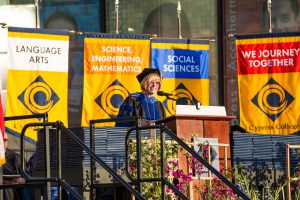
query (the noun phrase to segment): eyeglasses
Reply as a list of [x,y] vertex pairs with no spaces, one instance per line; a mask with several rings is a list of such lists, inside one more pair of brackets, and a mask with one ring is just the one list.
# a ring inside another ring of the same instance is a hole
[[160,86],[161,84],[161,82],[159,81],[151,81],[147,83],[150,85],[154,85],[155,84]]

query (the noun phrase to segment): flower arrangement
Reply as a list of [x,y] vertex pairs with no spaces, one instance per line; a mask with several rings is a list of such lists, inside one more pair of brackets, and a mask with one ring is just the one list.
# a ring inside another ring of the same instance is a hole
[[[179,145],[170,141],[165,143],[165,166],[164,170],[166,179],[167,179],[172,183],[184,194],[188,196],[190,184],[194,175],[200,177],[203,172],[204,167],[197,159],[193,157],[186,153],[188,167],[193,170],[190,172],[184,172],[184,170],[179,168],[178,157],[178,152],[182,150]],[[160,143],[154,140],[148,139],[147,138],[142,140],[141,150],[142,152],[142,178],[156,178],[160,177]],[[226,185],[216,178],[212,181],[213,185],[211,186],[206,184],[204,189],[194,188],[203,196],[210,196],[216,199],[226,197],[226,199],[235,199],[235,196],[232,192],[230,188],[226,187]],[[161,199],[161,182],[153,182],[151,183],[144,183],[142,188],[143,192],[143,196],[148,199]],[[130,146],[129,172],[132,177],[136,178],[136,145],[135,141],[131,140]],[[206,142],[199,144],[199,155],[208,160],[210,144]],[[166,187],[166,199],[174,199],[176,198],[173,191],[170,188]],[[215,188],[212,191],[211,188]]]
[[[167,179],[172,183],[184,194],[188,197],[189,195],[191,183],[194,177],[202,178],[200,177],[204,172],[204,166],[195,158],[186,153],[188,167],[193,171],[191,172],[186,172],[182,169],[180,167],[178,160],[178,152],[182,151],[182,150],[177,143],[170,141],[165,142],[165,153],[164,158],[165,162],[164,171],[166,180]],[[158,178],[161,176],[160,141],[159,139],[155,140],[144,138],[142,141],[141,149],[142,153],[142,178]],[[233,193],[232,189],[230,188],[217,177],[213,177],[212,181],[207,181],[204,185],[198,186],[194,186],[194,190],[200,195],[202,200],[217,200],[221,199],[228,200],[234,200],[239,199],[237,195]],[[262,195],[255,185],[251,184],[249,177],[240,170],[244,166],[233,166],[232,172],[227,169],[221,169],[221,173],[230,180],[234,180],[235,184],[244,192],[246,193],[254,200],[262,199]],[[279,195],[287,185],[289,181],[295,184],[291,188],[293,195],[293,199],[300,199],[300,172],[296,172],[292,180],[287,180],[282,184],[276,187],[264,187],[269,189],[269,195],[268,199],[276,200],[280,199]],[[148,182],[142,184],[142,195],[147,199],[161,199],[161,182]],[[131,140],[130,144],[129,167],[129,173],[133,178],[137,178],[136,169],[137,164],[136,161],[136,144],[134,140]],[[198,144],[199,148],[198,154],[208,161],[210,144],[206,142]],[[166,187],[165,192],[166,194],[165,199],[169,200],[178,199],[174,193],[170,188]],[[298,177],[297,181],[293,181],[295,177]]]

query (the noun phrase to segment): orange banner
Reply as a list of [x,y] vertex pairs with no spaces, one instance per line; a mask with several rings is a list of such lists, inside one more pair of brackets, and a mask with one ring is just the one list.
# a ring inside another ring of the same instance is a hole
[[[129,93],[140,91],[140,86],[135,76],[140,73],[145,68],[149,68],[150,48],[150,39],[148,36],[134,35],[92,34],[86,36],[84,44],[84,78],[83,99],[82,126],[89,126],[89,120],[111,118],[117,115],[120,106]],[[98,124],[100,126],[111,125],[113,124]]]

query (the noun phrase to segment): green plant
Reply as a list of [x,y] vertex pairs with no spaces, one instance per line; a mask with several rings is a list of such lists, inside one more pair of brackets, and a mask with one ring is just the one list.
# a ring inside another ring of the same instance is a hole
[[[161,154],[160,145],[160,141],[158,137],[156,140],[144,138],[142,140],[141,151],[142,155],[141,164],[141,178],[159,178],[161,175],[161,164],[160,152]],[[169,141],[165,143],[164,159],[165,159],[166,166],[172,167],[172,172],[175,171],[176,166],[170,166],[175,163],[176,163],[177,155],[179,148],[177,144],[176,144]],[[161,199],[161,182],[142,183],[143,196],[147,199]],[[135,178],[137,177],[137,165],[136,154],[137,156],[136,149],[136,143],[134,140],[130,140],[130,144],[129,167],[129,172],[132,177]],[[172,199],[174,196],[173,192],[168,188],[166,188],[166,199]],[[165,172],[167,178],[171,181],[173,181],[175,177],[173,176],[174,174],[169,175],[166,167]]]
[[[203,166],[197,159],[186,153],[188,166],[193,170],[194,174],[190,173],[186,173],[181,169],[179,168],[178,157],[178,153],[182,150],[177,143],[170,141],[165,141],[164,159],[165,163],[164,167],[165,177],[167,179],[183,193],[187,195],[189,191],[190,182],[192,181],[192,175],[200,177],[203,172]],[[141,172],[142,178],[159,178],[161,174],[160,142],[159,138],[155,140],[143,138],[141,147],[142,155],[142,163]],[[195,189],[204,200],[217,200],[221,199],[228,200],[239,199],[237,195],[233,193],[233,191],[218,178],[214,177],[210,185],[207,181],[204,186],[198,187],[196,185]],[[245,174],[242,171],[243,166],[238,165],[233,167],[232,172],[225,169],[220,171],[230,180],[234,180],[235,184],[244,192],[249,195],[251,199],[256,200],[262,199],[262,195],[254,184],[252,184],[251,179]],[[279,200],[280,194],[290,181],[297,177],[297,181],[292,182],[297,186],[292,187],[293,195],[293,199],[300,200],[300,172],[297,172],[293,179],[289,180],[285,180],[285,182],[276,187],[266,186],[270,195],[267,197],[273,200]],[[142,183],[143,196],[147,199],[161,199],[161,182]],[[137,178],[136,161],[136,144],[134,140],[130,140],[129,172],[133,178]],[[210,148],[209,143],[199,144],[199,150],[198,154],[208,161],[208,149]],[[165,199],[170,200],[177,198],[174,193],[170,188],[166,187],[165,191],[166,195]]]
[[233,179],[234,179],[236,184],[239,185],[240,189],[246,193],[250,196],[252,200],[257,200],[261,199],[260,195],[256,187],[252,185],[249,181],[249,178],[244,174],[239,172],[238,166],[235,166],[235,167],[232,174]]

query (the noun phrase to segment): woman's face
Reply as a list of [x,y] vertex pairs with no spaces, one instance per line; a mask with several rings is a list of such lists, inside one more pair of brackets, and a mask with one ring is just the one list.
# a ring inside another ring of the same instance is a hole
[[160,89],[161,83],[161,82],[160,78],[157,78],[153,79],[148,80],[148,81],[145,88],[145,89],[148,95],[152,95],[158,93],[156,92]]

